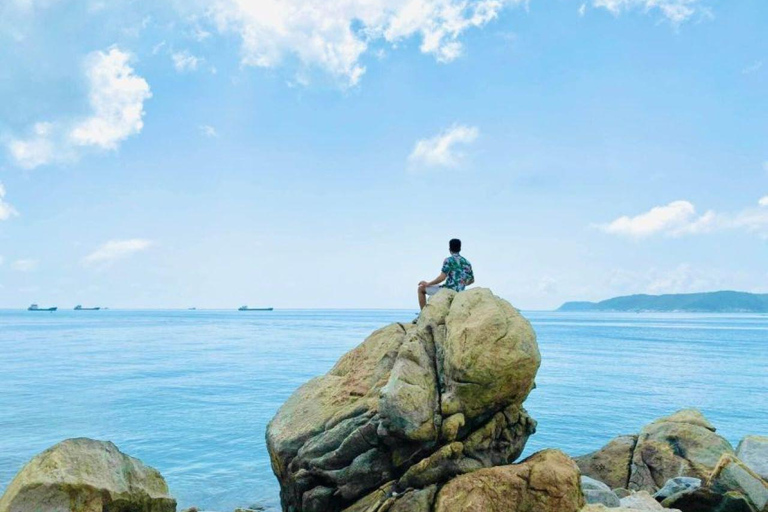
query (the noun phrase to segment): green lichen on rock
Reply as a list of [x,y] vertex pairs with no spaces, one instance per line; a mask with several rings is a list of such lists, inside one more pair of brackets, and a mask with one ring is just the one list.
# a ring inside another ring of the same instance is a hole
[[667,417],[661,418],[644,427],[639,434],[633,454],[628,488],[632,490],[643,490],[654,492],[663,487],[667,480],[679,476],[686,476],[706,479],[723,454],[733,454],[734,450],[727,440],[715,433],[715,429],[697,409],[687,409]]
[[44,451],[32,459],[15,477],[0,500],[0,512],[176,512],[176,502],[169,494],[167,484],[158,471],[119,451],[113,443],[82,438],[66,440]]
[[662,417],[643,427],[637,436],[619,436],[599,450],[575,459],[583,474],[608,484],[612,488],[625,488],[635,491],[655,492],[664,486],[668,480],[680,476],[693,477],[706,480],[722,455],[735,453],[728,441],[716,433],[715,427],[697,409],[685,409],[666,417]]
[[580,510],[585,504],[580,485],[578,468],[570,458],[558,450],[544,450],[517,464],[483,469],[454,478],[439,491],[435,505],[435,512],[506,512],[510,511],[523,512],[575,512]]
[[415,324],[393,324],[375,332],[359,346],[342,357],[328,374],[314,379],[298,389],[280,409],[267,428],[267,443],[274,471],[280,483],[283,508],[286,512],[358,510],[404,510],[426,506],[437,488],[455,476],[486,467],[510,463],[519,456],[536,425],[521,406],[532,388],[541,361],[533,329],[514,307],[483,288],[457,293],[446,289],[433,296]]

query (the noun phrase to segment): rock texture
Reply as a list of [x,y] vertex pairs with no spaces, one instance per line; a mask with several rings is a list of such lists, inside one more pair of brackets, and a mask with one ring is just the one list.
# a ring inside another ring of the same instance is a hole
[[646,491],[641,491],[637,492],[634,492],[620,500],[621,507],[637,510],[663,510],[663,507]]
[[359,346],[342,357],[327,375],[313,379],[298,389],[280,409],[267,428],[267,443],[274,471],[280,483],[283,508],[286,512],[399,510],[406,511],[431,510],[443,484],[458,475],[514,462],[537,425],[521,405],[533,387],[540,357],[533,329],[515,308],[486,289],[474,289],[459,294],[446,289],[433,296],[415,324],[393,324],[374,333]]
[[755,473],[745,464],[735,456],[726,454],[722,456],[712,473],[707,483],[710,489],[719,494],[731,492],[742,494],[759,512],[768,511],[768,483]]
[[620,488],[627,488],[628,484],[632,457],[637,441],[637,435],[621,436],[612,440],[605,446],[599,450],[574,459],[582,473],[604,483],[613,489]]
[[756,512],[755,508],[744,495],[734,492],[728,492],[724,494],[719,494],[707,488],[693,489],[695,490],[684,491],[673,495],[662,501],[662,506],[666,508],[671,508],[678,509],[682,512]]
[[590,504],[602,504],[608,507],[618,507],[620,504],[620,498],[604,483],[591,478],[587,476],[581,476],[581,489],[587,503]]
[[644,490],[654,494],[672,478],[683,476],[706,480],[722,455],[735,453],[732,447],[724,438],[716,434],[716,430],[700,412],[694,409],[686,409],[667,417],[661,418],[644,427],[637,436],[624,436],[616,438],[600,450],[575,459],[583,474],[604,482],[614,488],[621,487],[636,491]]
[[549,512],[576,512],[584,506],[584,500],[580,488],[578,467],[564,454],[556,450],[545,450],[530,457],[519,464],[479,470],[453,479],[442,488],[437,496],[435,508],[435,512],[495,512],[524,511]]
[[158,471],[123,453],[112,443],[82,438],[65,440],[35,456],[15,477],[0,500],[0,512],[176,512],[176,502],[170,495],[165,481]]
[[715,433],[716,430],[698,410],[688,409],[657,420],[643,428],[640,433],[633,455],[629,480],[629,489],[655,492],[665,484],[667,480],[679,476],[689,476],[705,480],[723,454],[733,454],[734,450],[728,441]]
[[701,487],[702,483],[701,479],[690,477],[677,477],[667,481],[663,487],[653,495],[657,501],[661,501],[675,494],[692,491]]
[[740,442],[737,448],[736,453],[737,457],[747,465],[753,471],[765,480],[768,480],[768,437],[752,435],[744,437]]
[[[611,507],[607,507],[601,504],[595,504],[593,505],[588,505],[581,510],[581,512],[640,512],[644,510],[649,510],[649,509],[642,509],[635,508],[617,507],[615,508]],[[681,512],[680,510],[672,509],[664,509],[668,512]],[[651,511],[656,509],[650,509]]]

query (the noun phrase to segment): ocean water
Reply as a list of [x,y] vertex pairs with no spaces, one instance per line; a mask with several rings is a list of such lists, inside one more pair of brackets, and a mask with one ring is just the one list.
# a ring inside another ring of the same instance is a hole
[[[362,341],[369,332],[390,322],[412,320],[414,311],[282,311],[250,313],[231,311],[111,311],[34,313],[23,311],[0,311],[0,489],[4,489],[18,470],[35,454],[65,438],[82,436],[112,440],[124,451],[161,470],[181,508],[192,506],[224,512],[256,502],[278,511],[278,486],[271,472],[264,441],[266,424],[283,401],[303,382],[330,369],[339,356]],[[636,432],[646,422],[684,407],[698,406],[734,446],[747,433],[768,435],[768,315],[735,315],[548,313],[526,313],[537,331],[543,363],[526,407],[539,422],[538,431],[529,442],[526,453],[553,446],[575,456],[595,449],[616,435]]]

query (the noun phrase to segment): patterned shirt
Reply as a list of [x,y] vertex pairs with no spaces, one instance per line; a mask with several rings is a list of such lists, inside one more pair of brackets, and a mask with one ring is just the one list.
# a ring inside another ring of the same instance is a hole
[[474,279],[473,269],[469,261],[463,257],[458,253],[453,253],[443,261],[442,271],[447,277],[442,287],[452,289],[458,292],[463,291],[468,283]]

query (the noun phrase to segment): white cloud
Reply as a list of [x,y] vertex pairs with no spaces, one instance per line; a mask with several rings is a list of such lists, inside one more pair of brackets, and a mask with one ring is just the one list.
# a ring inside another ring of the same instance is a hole
[[[12,205],[5,201],[6,191],[4,185],[0,182],[0,221],[7,220],[14,216],[18,216],[18,213]],[[2,261],[0,258],[0,262]]]
[[700,216],[696,214],[696,210],[693,204],[687,201],[676,201],[664,206],[653,207],[650,211],[633,217],[623,216],[607,224],[597,225],[598,228],[607,233],[638,238],[643,238],[655,235],[677,236],[708,233],[717,231],[734,230],[741,230],[757,234],[761,237],[768,238],[768,196],[764,196],[758,200],[758,207],[749,207],[733,213],[720,213],[711,210]]
[[623,216],[607,224],[599,226],[603,231],[612,234],[621,235],[639,238],[645,237],[659,233],[674,234],[679,234],[694,225],[699,223],[704,217],[696,219],[696,211],[694,205],[687,201],[680,200],[672,202],[667,205],[655,207],[649,211],[633,217]]
[[86,60],[86,77],[89,87],[89,101],[92,113],[84,119],[67,122],[39,122],[33,126],[29,137],[25,139],[11,139],[8,148],[17,165],[23,168],[30,169],[43,165],[76,159],[79,148],[94,147],[105,150],[115,150],[124,139],[141,132],[143,128],[144,102],[152,96],[148,83],[141,77],[137,75],[129,64],[130,55],[113,46],[106,52],[99,51],[91,53]]
[[219,135],[217,131],[213,126],[207,125],[200,125],[199,128],[202,134],[207,137],[212,138],[217,138]]
[[171,55],[174,67],[177,72],[197,71],[198,67],[203,61],[203,59],[193,55],[187,51],[173,52]]
[[586,13],[587,5],[588,4],[584,3],[579,7],[578,12],[580,17],[583,17]]
[[38,261],[33,259],[16,259],[10,266],[15,270],[21,272],[30,272],[36,270],[38,266]]
[[647,12],[654,11],[658,11],[670,22],[674,25],[678,25],[688,20],[697,14],[707,16],[711,15],[709,9],[703,5],[705,3],[701,0],[593,0],[593,6],[605,8],[615,15],[618,15],[626,11],[638,9]]
[[497,17],[504,7],[524,3],[524,0],[243,0],[217,0],[211,5],[206,3],[207,11],[220,31],[237,33],[242,41],[242,62],[246,65],[262,67],[275,67],[290,58],[295,58],[303,67],[321,69],[340,79],[347,85],[356,85],[366,70],[361,60],[373,42],[382,42],[394,46],[413,37],[420,38],[420,50],[435,57],[439,62],[450,62],[461,55],[463,48],[460,38],[467,30],[484,26]]
[[89,97],[93,115],[76,125],[69,134],[76,144],[84,146],[92,145],[107,149],[116,149],[118,143],[130,136],[140,133],[143,128],[144,102],[151,97],[150,87],[144,79],[134,73],[134,69],[129,65],[130,55],[113,46],[107,53],[99,51],[90,55],[87,74],[90,85]]
[[115,240],[109,241],[103,244],[90,254],[83,259],[83,263],[87,265],[100,264],[105,264],[128,257],[136,253],[147,249],[152,245],[151,241],[144,239],[129,239],[125,240]]
[[455,146],[468,145],[475,141],[479,135],[479,131],[477,127],[455,124],[452,127],[433,137],[417,141],[414,148],[409,157],[409,162],[414,165],[420,165],[438,167],[454,167],[460,164],[465,155]]

